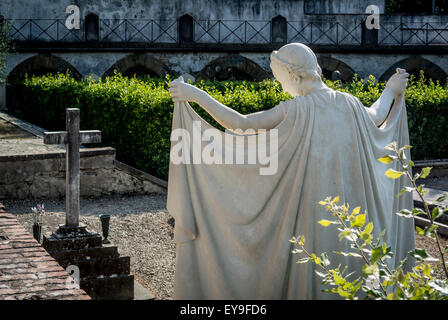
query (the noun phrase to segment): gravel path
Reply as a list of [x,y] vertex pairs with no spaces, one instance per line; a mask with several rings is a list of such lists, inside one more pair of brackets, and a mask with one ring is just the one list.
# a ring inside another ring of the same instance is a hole
[[[92,199],[81,199],[81,222],[87,225],[88,230],[97,232],[101,234],[101,225],[98,215],[106,213],[111,215],[109,240],[118,247],[121,255],[131,256],[131,272],[140,283],[155,295],[156,299],[172,299],[174,295],[173,289],[175,264],[175,244],[173,240],[173,228],[166,222],[172,217],[166,210],[166,195],[146,195],[144,196],[117,196]],[[65,223],[64,204],[63,200],[46,199],[42,200],[2,201],[7,211],[17,215],[18,219],[27,229],[31,231],[32,220],[30,208],[39,203],[44,203],[46,212],[42,219],[43,225],[43,234],[49,234],[57,229],[58,225]]]
[[[110,233],[109,238],[113,244],[118,246],[121,254],[131,256],[131,271],[140,283],[156,296],[156,299],[174,299],[175,244],[173,238],[173,227],[167,222],[172,218],[166,209],[166,195],[153,195],[140,196],[116,196],[91,199],[81,199],[81,222],[87,225],[89,230],[101,233],[101,225],[98,215],[105,213],[111,214]],[[46,212],[42,220],[43,224],[43,233],[48,234],[57,229],[58,225],[65,223],[64,206],[63,200],[47,199],[43,200],[27,200],[3,201],[7,211],[17,215],[18,219],[30,231],[32,219],[30,208],[39,203],[44,203]],[[432,256],[437,256],[437,247],[431,240],[420,236],[416,236],[416,247],[426,248]],[[435,268],[438,277],[444,278],[442,271]],[[442,239],[443,246],[448,243],[447,239]]]
[[1,118],[0,119],[0,139],[18,139],[29,138],[33,138],[33,135],[32,135],[26,131],[25,131]]

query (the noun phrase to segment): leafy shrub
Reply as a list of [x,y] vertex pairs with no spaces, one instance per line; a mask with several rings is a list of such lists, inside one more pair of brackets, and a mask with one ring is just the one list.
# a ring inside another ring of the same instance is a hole
[[[16,98],[25,119],[49,130],[62,130],[65,126],[65,109],[77,107],[81,110],[81,129],[97,129],[103,132],[103,145],[116,147],[118,159],[156,176],[166,179],[168,172],[171,123],[173,104],[168,88],[169,77],[161,79],[135,78],[124,77],[119,74],[96,81],[92,79],[74,80],[70,75],[59,74],[26,78],[21,85],[21,93]],[[411,141],[414,146],[413,158],[448,158],[448,134],[447,128],[448,102],[448,87],[421,78],[417,81],[412,78],[406,94]],[[207,92],[217,100],[244,114],[265,110],[273,107],[283,100],[291,99],[289,95],[283,92],[278,81],[266,80],[261,82],[232,81],[220,82],[198,81],[194,84]],[[325,80],[330,87],[355,95],[366,105],[370,105],[380,96],[385,84],[376,82],[373,77],[366,81],[355,78],[353,82],[344,84]],[[205,120],[222,129],[204,110],[193,104],[194,108]]]
[[[430,212],[429,203],[424,200],[427,192],[422,185],[416,186],[417,179],[425,179],[430,173],[432,167],[426,167],[419,173],[412,176],[413,161],[407,161],[403,151],[411,146],[398,147],[395,141],[384,148],[392,152],[377,160],[384,163],[399,162],[401,170],[388,169],[384,174],[391,179],[397,179],[404,175],[411,183],[412,187],[405,187],[397,196],[401,195],[407,192],[416,192],[424,204],[424,209],[415,208],[411,210],[405,209],[397,213],[400,216],[413,219],[416,215],[425,215],[430,224],[423,229],[416,227],[418,234],[430,238],[437,244],[439,258],[431,257],[425,249],[417,248],[407,253],[420,263],[410,271],[405,272],[403,267],[406,262],[407,256],[394,268],[389,268],[386,261],[394,256],[391,247],[381,240],[385,234],[384,230],[378,238],[373,237],[374,226],[372,222],[366,223],[367,212],[361,214],[361,208],[357,207],[350,211],[348,204],[338,204],[340,197],[329,197],[319,203],[330,213],[331,220],[324,219],[317,222],[324,227],[334,225],[338,227],[339,232],[338,236],[340,241],[348,241],[350,248],[345,252],[334,252],[341,255],[349,256],[362,260],[364,264],[360,274],[349,266],[332,268],[327,253],[316,254],[308,252],[305,245],[306,241],[304,236],[293,237],[290,242],[294,244],[293,253],[303,255],[296,263],[314,263],[317,267],[316,274],[322,278],[321,282],[328,288],[323,290],[329,293],[336,294],[348,300],[355,300],[364,295],[365,299],[388,300],[448,300],[448,264],[444,255],[448,253],[448,244],[444,249],[441,245],[437,231],[438,226],[434,221],[448,211],[447,205],[443,205],[443,201],[447,199],[447,195],[441,196],[433,203],[436,207]],[[428,262],[438,262],[445,275],[445,280],[435,278],[432,265]]]

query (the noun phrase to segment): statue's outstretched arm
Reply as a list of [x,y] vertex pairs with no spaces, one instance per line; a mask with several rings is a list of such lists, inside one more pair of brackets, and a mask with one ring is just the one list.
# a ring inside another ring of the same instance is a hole
[[284,119],[284,113],[283,108],[279,105],[271,109],[246,115],[243,115],[236,111],[220,103],[204,91],[196,87],[179,80],[175,80],[170,83],[170,92],[174,102],[185,101],[191,101],[197,103],[205,110],[220,124],[225,128],[232,130],[239,129],[243,130],[252,129],[256,131],[263,129],[269,130],[278,125]]
[[404,71],[406,70],[397,68],[397,72],[389,79],[383,92],[380,97],[371,107],[366,109],[371,118],[377,126],[380,126],[385,120],[388,115],[394,99],[405,92],[408,81],[409,74]]

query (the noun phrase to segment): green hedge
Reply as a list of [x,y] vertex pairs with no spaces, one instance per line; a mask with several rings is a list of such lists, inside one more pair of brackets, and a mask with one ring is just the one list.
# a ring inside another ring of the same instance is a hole
[[[117,148],[117,159],[166,180],[168,174],[171,122],[173,105],[167,84],[170,79],[148,79],[128,78],[118,75],[97,81],[91,79],[78,81],[68,75],[60,74],[27,78],[22,82],[17,97],[24,119],[50,130],[63,130],[65,126],[65,108],[81,108],[81,129],[97,129],[102,131],[103,145]],[[419,81],[411,80],[406,95],[413,156],[416,159],[439,158],[448,158],[448,135],[447,130],[448,104],[448,86],[442,86],[420,77]],[[193,84],[206,91],[219,101],[245,114],[271,108],[291,96],[282,91],[279,82],[268,80],[259,83],[240,81],[216,82],[197,81]],[[366,105],[371,105],[379,96],[385,83],[376,83],[373,78],[367,81],[356,79],[348,84],[326,81],[331,87],[354,94]],[[197,106],[194,106],[201,116],[214,125],[219,127],[207,113]]]

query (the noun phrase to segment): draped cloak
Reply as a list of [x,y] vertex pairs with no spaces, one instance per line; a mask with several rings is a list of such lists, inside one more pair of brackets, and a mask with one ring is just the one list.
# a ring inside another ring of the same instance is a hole
[[[409,185],[405,177],[394,180],[387,178],[384,173],[389,168],[399,169],[397,163],[385,165],[376,160],[388,153],[384,147],[395,140],[400,147],[409,143],[406,109],[403,95],[396,98],[388,116],[381,126],[377,127],[360,101],[352,95],[327,88],[282,102],[278,105],[285,113],[284,119],[274,128],[278,130],[278,171],[272,175],[259,175],[260,164],[174,164],[170,160],[167,208],[175,218],[176,262],[175,299],[333,299],[337,296],[322,292],[321,278],[315,274],[315,264],[296,264],[298,256],[291,253],[293,246],[288,240],[297,235],[305,235],[307,251],[319,254],[327,252],[334,268],[339,264],[360,275],[363,263],[359,258],[336,255],[333,251],[349,251],[349,244],[347,240],[338,241],[337,226],[324,227],[318,224],[319,220],[331,217],[318,202],[329,196],[339,196],[341,202],[349,203],[351,208],[358,206],[367,211],[367,220],[374,223],[374,237],[386,229],[385,240],[395,253],[388,266],[393,267],[415,247],[413,220],[395,215],[399,210],[413,208],[411,193],[396,197],[402,188]],[[193,121],[200,121],[202,130],[213,128],[195,112],[187,102],[175,103],[172,125],[173,130],[181,128],[193,135]],[[219,131],[223,142],[226,135],[238,134]],[[234,145],[232,149],[243,148],[247,151],[248,145]],[[406,268],[410,268],[414,263],[410,259]]]

